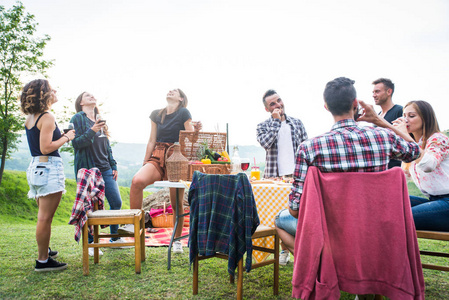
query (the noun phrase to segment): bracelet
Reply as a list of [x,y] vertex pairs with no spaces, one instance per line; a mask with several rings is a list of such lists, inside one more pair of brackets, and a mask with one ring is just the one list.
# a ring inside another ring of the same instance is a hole
[[69,143],[70,139],[68,136],[66,136],[65,134],[64,137],[66,137]]

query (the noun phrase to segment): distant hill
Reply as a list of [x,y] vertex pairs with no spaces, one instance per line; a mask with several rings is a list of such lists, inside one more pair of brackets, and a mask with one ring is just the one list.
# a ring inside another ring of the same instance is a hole
[[[116,143],[113,147],[113,155],[118,164],[118,169],[119,173],[118,182],[120,186],[129,187],[133,176],[141,168],[146,148],[146,144],[120,143]],[[5,170],[27,171],[26,170],[30,161],[30,154],[25,136],[22,136],[16,152],[11,155],[11,159],[6,161]],[[252,166],[255,158],[257,164],[263,171],[265,164],[265,151],[262,147],[254,146],[246,146],[238,145],[240,157],[250,158]],[[71,179],[75,179],[73,164],[73,157],[71,154],[64,152],[60,152],[64,162],[65,177]],[[230,156],[232,157],[234,145],[230,145]]]

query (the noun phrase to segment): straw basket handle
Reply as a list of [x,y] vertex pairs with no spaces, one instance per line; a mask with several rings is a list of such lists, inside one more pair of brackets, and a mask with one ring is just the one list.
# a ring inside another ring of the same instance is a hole
[[169,152],[170,148],[171,148],[176,145],[174,144],[170,146],[169,146],[166,151],[165,156],[165,163],[167,161],[168,157],[167,156]]

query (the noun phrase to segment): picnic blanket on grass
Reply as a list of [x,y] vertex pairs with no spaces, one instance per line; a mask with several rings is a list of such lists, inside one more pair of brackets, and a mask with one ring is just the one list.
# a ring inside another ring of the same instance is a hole
[[[171,236],[174,228],[155,228],[159,232],[153,233],[145,232],[145,246],[168,246],[170,242]],[[187,247],[188,243],[188,238],[180,240],[183,247]],[[186,235],[189,234],[189,227],[183,227],[182,235]],[[123,240],[131,242],[135,239],[131,237],[122,237]],[[102,238],[100,242],[107,242],[108,238]]]

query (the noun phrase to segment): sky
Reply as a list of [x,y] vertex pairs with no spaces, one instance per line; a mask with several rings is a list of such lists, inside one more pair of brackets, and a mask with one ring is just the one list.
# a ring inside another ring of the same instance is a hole
[[[54,60],[54,65],[47,73],[51,85],[57,89],[60,102],[53,107],[56,111],[85,91],[92,93],[102,105],[102,110],[114,141],[130,143],[147,143],[150,131],[150,112],[165,107],[167,91],[178,87],[185,92],[189,101],[188,107],[194,121],[202,120],[204,131],[225,131],[228,123],[230,145],[258,145],[256,138],[256,125],[269,117],[262,103],[262,96],[267,89],[275,89],[283,100],[287,114],[302,120],[310,137],[326,132],[333,126],[333,118],[323,107],[323,91],[327,82],[342,75],[356,81],[357,97],[373,105],[371,82],[380,77],[390,78],[395,84],[394,103],[403,105],[412,100],[427,100],[435,109],[441,129],[449,129],[449,100],[449,2],[445,0],[375,0],[371,1],[349,0],[278,0],[274,1],[258,0],[122,0],[23,0],[26,10],[34,15],[38,25],[38,37],[47,34],[52,38],[45,50],[45,58]],[[16,1],[2,0],[0,4],[9,9]]]

